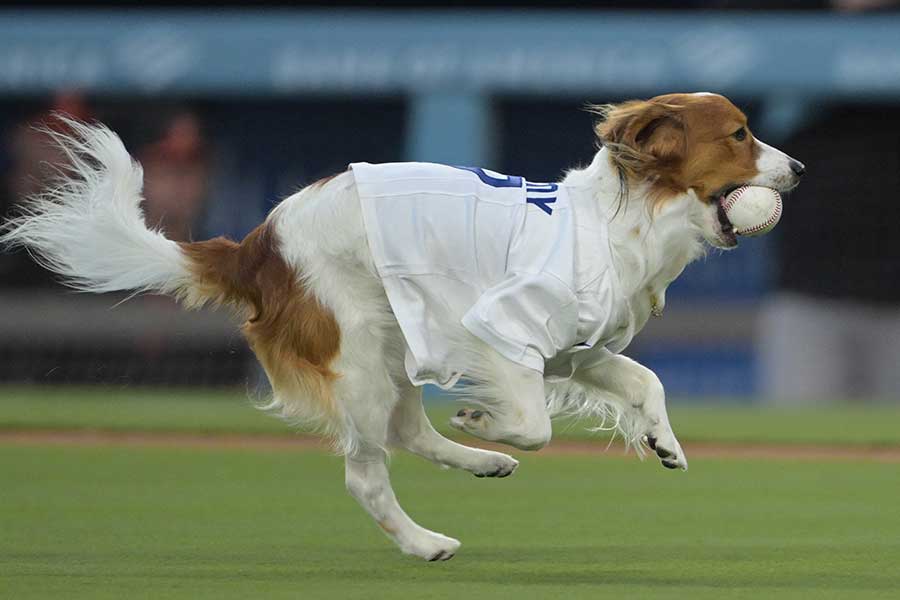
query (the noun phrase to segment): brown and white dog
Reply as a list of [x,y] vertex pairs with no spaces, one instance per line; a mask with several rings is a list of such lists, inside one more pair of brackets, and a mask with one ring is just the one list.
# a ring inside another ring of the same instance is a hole
[[[353,175],[348,172],[314,183],[284,201],[239,244],[223,238],[179,244],[146,227],[141,210],[142,170],[109,128],[69,121],[70,135],[56,135],[72,162],[59,186],[29,202],[21,216],[5,224],[1,240],[7,246],[26,246],[37,259],[76,289],[93,292],[127,290],[175,295],[190,309],[209,303],[235,306],[247,315],[242,330],[272,383],[273,397],[267,407],[292,420],[302,420],[319,426],[345,455],[347,489],[403,552],[431,560],[447,560],[458,550],[459,541],[420,527],[403,512],[391,489],[386,462],[388,448],[401,447],[439,464],[465,469],[479,476],[507,476],[519,463],[505,454],[466,447],[442,437],[430,425],[421,404],[421,389],[411,384],[403,367],[405,342],[372,261]],[[632,335],[664,307],[666,287],[703,251],[703,240],[722,249],[738,244],[720,200],[734,187],[751,184],[788,191],[798,184],[804,165],[753,137],[744,114],[722,95],[673,94],[596,108],[604,117],[595,129],[601,148],[587,168],[570,171],[559,185],[588,190],[598,209],[608,216],[612,263],[620,282],[626,325]],[[475,436],[535,450],[550,442],[550,417],[564,412],[612,418],[627,440],[640,452],[642,443],[654,449],[665,467],[687,469],[687,460],[668,422],[662,384],[653,372],[624,356],[603,350],[565,381],[546,381],[541,373],[508,360],[460,328],[454,340],[476,359],[466,376],[479,383],[481,410],[462,409],[451,424]]]

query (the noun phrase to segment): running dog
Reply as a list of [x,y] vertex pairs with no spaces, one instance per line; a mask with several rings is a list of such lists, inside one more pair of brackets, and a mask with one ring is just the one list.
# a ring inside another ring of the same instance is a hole
[[461,543],[417,525],[400,507],[390,485],[386,460],[390,448],[400,447],[437,463],[489,477],[505,477],[517,469],[517,461],[502,453],[467,447],[446,439],[433,429],[422,407],[422,383],[450,388],[463,377],[474,404],[457,412],[450,425],[473,436],[527,450],[539,450],[551,440],[551,417],[562,414],[591,415],[615,426],[638,453],[652,448],[664,467],[686,469],[689,464],[667,418],[663,386],[653,372],[620,353],[651,316],[663,312],[666,288],[708,245],[729,249],[738,241],[720,205],[725,195],[740,185],[768,186],[784,193],[798,185],[804,165],[753,137],[744,114],[720,94],[673,94],[593,108],[602,116],[596,128],[599,150],[588,167],[569,171],[560,183],[535,182],[482,169],[421,163],[353,164],[347,171],[314,183],[282,201],[240,244],[224,238],[179,244],[145,225],[141,207],[142,171],[113,132],[103,126],[66,120],[66,133],[54,134],[70,161],[57,186],[27,202],[22,214],[5,224],[0,241],[7,246],[23,246],[74,289],[96,293],[126,290],[173,295],[189,308],[222,304],[237,308],[246,318],[242,331],[268,375],[274,393],[265,408],[318,427],[346,457],[346,488],[402,551],[431,561],[451,559]]

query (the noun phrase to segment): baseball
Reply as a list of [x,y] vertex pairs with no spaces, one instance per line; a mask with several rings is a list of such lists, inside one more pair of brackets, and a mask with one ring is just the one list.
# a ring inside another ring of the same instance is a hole
[[782,214],[782,200],[779,192],[771,188],[756,186],[743,186],[736,189],[726,196],[723,202],[723,208],[728,219],[734,227],[735,234],[745,236],[755,236],[762,235],[772,230],[779,221]]

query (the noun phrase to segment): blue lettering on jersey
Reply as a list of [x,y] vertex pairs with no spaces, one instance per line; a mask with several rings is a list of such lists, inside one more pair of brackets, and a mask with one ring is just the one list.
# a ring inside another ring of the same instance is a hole
[[526,199],[526,203],[533,204],[549,215],[552,215],[553,210],[550,204],[556,203],[556,197],[544,198],[528,197],[527,195]]
[[455,168],[469,171],[477,175],[482,182],[492,187],[499,188],[508,188],[506,187],[518,188],[522,188],[523,178],[520,176],[509,176],[496,173],[496,177],[488,174],[484,169],[464,166],[455,166]]
[[558,189],[558,185],[554,183],[538,183],[526,182],[526,202],[533,204],[549,215],[552,215],[552,207],[548,205],[555,203],[557,199],[555,195],[549,196],[544,196],[540,194],[554,194]]
[[554,183],[540,183],[526,182],[526,187],[529,192],[547,193],[554,192],[558,190],[558,184]]
[[555,203],[557,199],[555,195],[542,195],[555,193],[559,186],[555,183],[535,183],[526,181],[520,176],[510,176],[497,173],[490,174],[481,168],[461,166],[454,167],[471,172],[478,176],[481,181],[487,185],[497,188],[521,188],[524,182],[526,189],[526,203],[533,204],[548,215],[552,215],[553,210],[550,205]]

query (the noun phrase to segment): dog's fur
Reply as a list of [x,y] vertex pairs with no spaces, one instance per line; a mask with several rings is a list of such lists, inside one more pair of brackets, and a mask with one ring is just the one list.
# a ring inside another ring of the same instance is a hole
[[[22,215],[6,224],[0,242],[27,247],[39,261],[76,289],[93,292],[127,290],[175,295],[191,308],[209,303],[230,305],[247,314],[243,331],[271,381],[274,395],[266,407],[290,419],[315,424],[331,436],[345,456],[347,489],[403,551],[430,560],[451,558],[460,542],[418,526],[397,505],[385,467],[388,448],[401,447],[443,465],[466,469],[479,476],[507,476],[519,464],[507,455],[459,445],[440,436],[427,420],[421,404],[421,390],[409,383],[403,365],[404,341],[371,260],[352,174],[348,172],[314,183],[284,201],[239,244],[222,238],[179,245],[145,226],[141,208],[142,171],[113,132],[103,126],[67,121],[69,134],[54,134],[71,161],[58,186],[28,203]],[[711,94],[676,94],[594,108],[604,116],[596,129],[601,148],[587,168],[568,172],[563,184],[587,189],[609,217],[613,262],[627,301],[631,336],[665,305],[665,289],[703,250],[703,240],[723,248],[735,243],[718,216],[718,198],[734,186],[750,183],[785,191],[796,185],[803,165],[757,140],[746,129],[746,117],[724,97]],[[687,468],[687,461],[667,419],[663,388],[654,373],[628,358],[600,349],[565,382],[545,382],[541,374],[507,360],[460,328],[454,341],[466,348],[472,364],[465,372],[483,410],[462,409],[451,424],[476,436],[534,450],[551,440],[550,417],[564,412],[598,416],[617,427],[640,453],[642,442],[652,447],[667,468]]]

